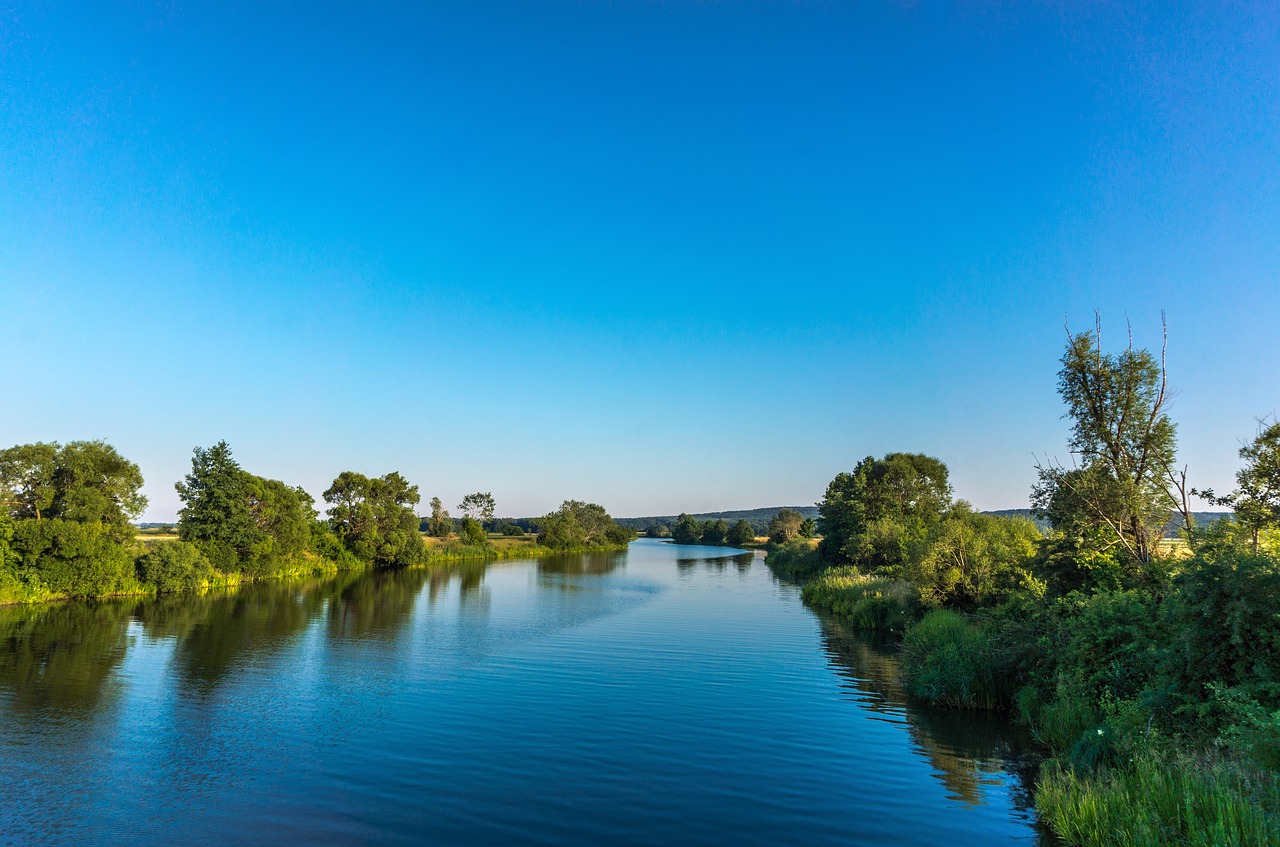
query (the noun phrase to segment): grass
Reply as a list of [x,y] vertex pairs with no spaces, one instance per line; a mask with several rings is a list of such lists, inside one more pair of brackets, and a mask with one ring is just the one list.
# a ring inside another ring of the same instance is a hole
[[902,662],[907,691],[914,696],[944,707],[960,708],[1000,709],[1009,703],[1004,677],[993,639],[983,628],[956,612],[945,610],[933,610],[907,631],[902,648]]
[[1274,773],[1264,772],[1221,757],[1195,759],[1188,757],[1165,759],[1148,753],[1137,758],[1130,767],[1082,774],[1051,764],[1045,767],[1037,792],[1036,807],[1042,820],[1066,843],[1088,847],[1160,847],[1174,844],[1189,847],[1244,847],[1248,845],[1280,844],[1280,781]]
[[[810,578],[823,570],[817,547],[818,541],[811,539],[797,538],[769,549],[766,558],[767,564],[780,578],[798,580]],[[767,543],[768,539],[762,539]]]
[[882,577],[861,574],[854,566],[828,569],[806,585],[802,591],[802,600],[811,606],[838,615],[855,627],[863,629],[891,631],[901,631],[916,617],[919,607],[918,590],[906,583]]

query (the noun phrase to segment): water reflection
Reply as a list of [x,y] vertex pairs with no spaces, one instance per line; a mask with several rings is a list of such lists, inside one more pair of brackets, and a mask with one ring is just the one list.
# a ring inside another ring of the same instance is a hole
[[[683,576],[689,576],[700,567],[709,572],[722,573],[731,567],[741,574],[746,574],[758,556],[755,552],[706,547],[690,547],[681,550],[676,561],[678,572]],[[718,554],[709,552],[719,550]]]
[[914,746],[931,764],[937,777],[946,788],[950,799],[972,806],[983,805],[992,786],[1008,785],[1015,806],[1027,813],[1033,807],[1032,790],[1037,761],[1027,736],[1003,716],[990,712],[936,709],[910,699],[903,688],[893,635],[855,630],[831,618],[821,620],[823,645],[829,660],[863,706],[894,721],[903,721]]
[[104,708],[111,688],[109,682],[125,656],[129,645],[127,608],[123,604],[107,602],[0,608],[0,695],[8,694],[9,707],[16,713],[29,714],[50,710],[72,716],[86,717]]

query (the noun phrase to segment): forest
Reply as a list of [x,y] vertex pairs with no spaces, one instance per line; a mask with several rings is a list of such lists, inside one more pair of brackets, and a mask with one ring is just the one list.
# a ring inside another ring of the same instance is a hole
[[[1094,845],[1280,844],[1280,441],[1280,423],[1264,419],[1241,449],[1234,491],[1197,490],[1176,457],[1176,426],[1168,413],[1169,392],[1163,350],[1103,351],[1099,331],[1071,335],[1061,359],[1058,386],[1070,423],[1071,465],[1041,461],[1031,499],[1047,534],[1027,518],[981,514],[954,497],[945,463],[914,452],[867,458],[832,479],[819,506],[818,541],[798,538],[774,545],[767,560],[776,573],[802,581],[804,601],[853,625],[900,634],[905,683],[914,696],[945,707],[1002,710],[1028,727],[1048,754],[1035,795],[1040,818],[1066,843]],[[1235,512],[1230,518],[1200,525],[1191,507],[1194,498]],[[1182,527],[1177,539],[1165,537],[1170,523]]]

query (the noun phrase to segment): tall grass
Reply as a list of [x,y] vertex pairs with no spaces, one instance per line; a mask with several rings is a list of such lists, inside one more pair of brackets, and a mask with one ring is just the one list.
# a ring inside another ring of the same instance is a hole
[[1052,764],[1045,766],[1035,802],[1041,819],[1066,843],[1091,847],[1160,847],[1179,844],[1188,847],[1238,847],[1280,844],[1280,783],[1275,774],[1259,771],[1225,759],[1164,759],[1149,754],[1138,757],[1129,767],[1082,774]]
[[815,576],[823,569],[816,542],[810,539],[798,538],[773,547],[767,552],[766,563],[779,577],[786,579],[803,580]]
[[902,652],[902,663],[907,691],[914,696],[945,707],[995,709],[1007,706],[1010,700],[1007,676],[993,638],[980,626],[953,611],[933,610],[906,632]]
[[873,630],[902,631],[919,613],[919,592],[907,583],[882,577],[861,574],[855,567],[831,568],[804,586],[801,599],[811,606],[839,615],[854,627]]

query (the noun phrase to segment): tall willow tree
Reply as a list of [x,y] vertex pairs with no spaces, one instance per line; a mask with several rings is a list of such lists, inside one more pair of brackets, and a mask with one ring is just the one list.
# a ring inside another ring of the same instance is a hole
[[1032,493],[1036,507],[1058,530],[1090,538],[1103,548],[1121,548],[1139,563],[1149,562],[1178,501],[1172,489],[1177,429],[1165,411],[1168,397],[1164,346],[1158,358],[1150,351],[1129,346],[1116,354],[1102,352],[1100,322],[1095,330],[1069,336],[1059,375],[1059,391],[1072,423],[1069,448],[1076,461],[1070,470],[1057,462],[1038,465],[1039,480]]

